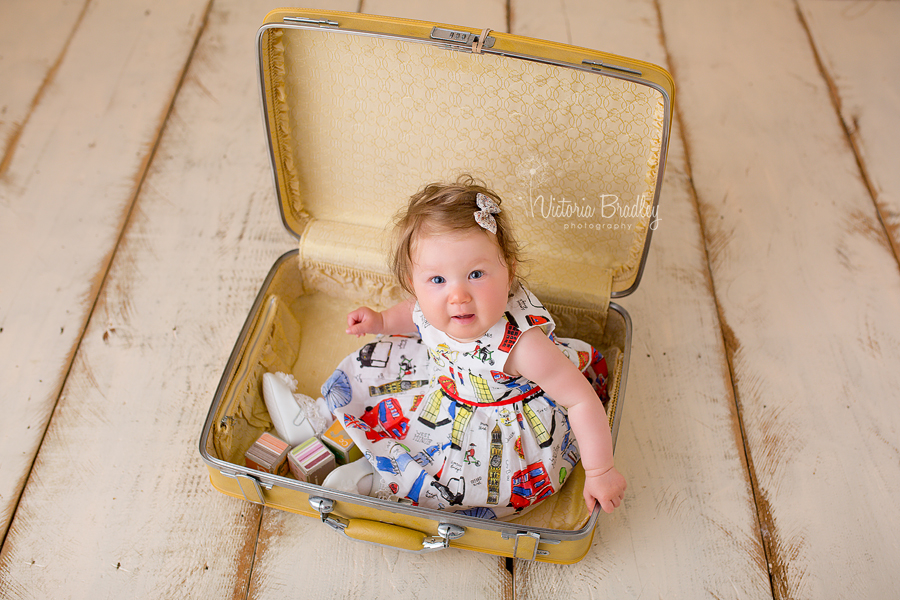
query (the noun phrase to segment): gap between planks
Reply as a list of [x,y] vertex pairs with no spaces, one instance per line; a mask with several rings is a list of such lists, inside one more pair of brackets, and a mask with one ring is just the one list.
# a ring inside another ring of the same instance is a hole
[[[772,567],[781,564],[776,550],[777,544],[770,542],[770,536],[775,530],[768,501],[762,494],[747,437],[743,416],[743,408],[735,378],[734,355],[738,343],[735,334],[729,326],[719,299],[721,291],[716,288],[709,248],[709,237],[699,204],[698,195],[693,177],[691,144],[686,134],[685,121],[677,101],[674,107],[675,119],[682,124],[679,131],[685,157],[684,162],[692,202],[700,232],[706,264],[705,272],[718,319],[728,368],[728,376],[735,408],[736,425],[740,436],[746,469],[757,517],[757,527],[766,562],[765,566],[768,573],[771,591],[774,599],[777,580],[783,579],[783,569]],[[659,0],[654,0],[653,4],[657,14],[661,45],[665,54],[666,67],[670,72],[677,88],[678,74],[671,56],[667,40],[665,22]]]
[[54,79],[59,67],[66,55],[72,40],[79,28],[90,4],[91,0],[85,0],[84,4],[76,19],[74,24],[58,56],[47,72],[32,100],[22,122],[15,125],[6,140],[6,150],[0,163],[0,180],[2,180],[7,169],[12,160],[22,132],[28,123],[35,108],[40,102],[50,82]]
[[[719,322],[728,370],[728,376],[735,407],[736,426],[740,435],[747,475],[750,480],[750,489],[756,509],[757,525],[766,561],[766,569],[769,575],[769,583],[774,599],[776,585],[784,585],[784,566],[777,551],[778,544],[770,539],[776,530],[773,522],[768,500],[761,490],[753,461],[753,454],[747,441],[747,433],[744,423],[744,410],[741,400],[741,394],[735,379],[734,354],[739,343],[726,318],[719,299],[721,291],[717,289],[715,279],[712,274],[712,262],[710,258],[709,245],[710,237],[701,211],[694,179],[691,145],[684,126],[685,121],[680,106],[676,101],[675,106],[675,119],[682,124],[679,131],[684,151],[684,166],[703,245],[703,252],[706,259],[706,275]],[[656,10],[659,27],[660,42],[665,53],[666,66],[678,86],[678,73],[674,65],[667,40],[665,22],[659,0],[654,0],[653,5]]]
[[856,137],[843,117],[841,108],[842,104],[838,88],[833,76],[826,68],[805,15],[796,0],[793,0],[798,19],[805,33],[819,72],[826,83],[829,91],[829,95],[839,123],[855,159],[862,180],[873,204],[876,214],[885,234],[887,240],[900,269],[900,229],[890,226],[884,215],[884,209],[878,200],[878,196],[858,144]]
[[[246,558],[241,555],[239,564],[243,566],[246,562],[246,576],[242,581],[244,588],[244,592],[242,596],[242,600],[250,600],[250,596],[252,589],[252,584],[256,560],[259,549],[259,545],[262,532],[264,515],[266,511],[266,507],[261,507],[257,512],[257,526],[255,535],[253,539],[252,553]],[[234,598],[237,599],[240,590],[235,588]]]

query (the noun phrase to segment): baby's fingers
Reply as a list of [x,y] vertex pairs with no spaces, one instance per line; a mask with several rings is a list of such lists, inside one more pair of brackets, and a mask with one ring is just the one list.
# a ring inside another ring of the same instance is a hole
[[348,334],[351,328],[352,330],[355,326],[366,323],[369,319],[369,314],[362,307],[349,313],[347,316]]
[[611,513],[623,503],[623,495],[618,496],[609,498],[602,498],[590,496],[585,498],[586,503],[589,511],[592,511],[595,506],[599,506],[606,513]]
[[612,498],[601,504],[601,506],[606,513],[613,513],[614,509],[619,507],[622,502],[622,498]]
[[354,335],[358,338],[368,333],[370,328],[369,324],[370,320],[363,314],[351,313],[348,317],[348,326],[346,330],[346,334]]

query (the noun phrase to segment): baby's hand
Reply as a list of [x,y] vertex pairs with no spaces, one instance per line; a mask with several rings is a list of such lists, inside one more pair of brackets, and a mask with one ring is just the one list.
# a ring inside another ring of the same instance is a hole
[[348,326],[345,333],[360,337],[366,334],[378,334],[383,333],[384,325],[382,314],[367,307],[361,307],[349,313],[347,318]]
[[624,478],[614,466],[605,472],[595,473],[599,470],[586,470],[586,477],[584,489],[584,498],[589,511],[593,511],[595,503],[599,503],[604,512],[610,513],[622,503],[627,484]]

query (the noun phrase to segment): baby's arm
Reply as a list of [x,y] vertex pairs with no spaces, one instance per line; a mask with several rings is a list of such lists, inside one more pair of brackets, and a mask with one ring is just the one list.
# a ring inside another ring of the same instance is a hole
[[568,409],[569,420],[581,453],[581,459],[586,475],[584,498],[589,510],[593,510],[595,500],[608,514],[621,504],[627,483],[614,465],[611,435],[607,416],[599,399],[587,379],[547,336],[536,327],[523,333],[513,349],[506,364],[506,372],[512,375],[521,375],[535,382],[554,400]]
[[412,318],[412,311],[415,304],[415,299],[411,298],[380,312],[367,307],[360,307],[348,314],[347,320],[348,326],[345,333],[360,337],[366,334],[398,334],[415,332],[416,328]]

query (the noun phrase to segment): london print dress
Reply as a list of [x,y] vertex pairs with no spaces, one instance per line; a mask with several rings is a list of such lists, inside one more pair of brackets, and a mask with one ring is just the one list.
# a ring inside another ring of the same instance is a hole
[[323,396],[352,439],[384,480],[378,495],[426,507],[453,511],[486,518],[503,518],[522,511],[558,491],[580,456],[565,410],[531,381],[506,375],[503,368],[521,333],[538,326],[586,376],[605,404],[607,368],[604,358],[586,342],[553,336],[554,323],[549,313],[525,287],[518,284],[502,319],[476,341],[462,344],[430,325],[416,304],[412,317],[420,335],[384,336],[345,358],[322,388]]

